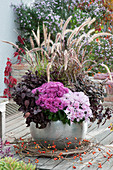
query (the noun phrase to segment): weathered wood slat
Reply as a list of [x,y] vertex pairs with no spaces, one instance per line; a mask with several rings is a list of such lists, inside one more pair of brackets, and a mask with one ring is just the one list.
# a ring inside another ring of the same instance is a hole
[[6,117],[6,123],[18,117],[20,117],[24,119],[23,116],[24,115],[20,112],[18,112],[18,113],[10,115]]
[[25,119],[22,117],[17,117],[11,121],[7,122],[6,127],[7,128],[13,125],[16,127],[17,125],[21,123],[21,124],[24,123],[25,125]]
[[[45,164],[51,159],[49,158],[37,158],[39,161],[38,165],[37,163],[37,168],[39,168]],[[46,166],[46,168],[47,168],[47,167]]]
[[53,159],[51,159],[47,161],[47,162],[38,168],[43,169],[50,169],[51,170],[52,169],[53,170],[55,166],[56,167],[61,161],[62,163],[62,160],[56,160],[56,161]]
[[[104,170],[112,170],[113,168],[113,158],[110,158],[109,161],[105,161],[102,165],[102,168],[100,169]],[[100,168],[97,169],[99,170]]]
[[16,103],[12,102],[14,103],[7,103],[6,106],[6,116],[13,114],[16,114],[18,111],[19,107]]
[[63,161],[55,167],[54,166],[53,170],[62,170],[65,169],[63,170],[67,169],[66,170],[70,168],[71,167],[73,167],[75,160],[65,160]]

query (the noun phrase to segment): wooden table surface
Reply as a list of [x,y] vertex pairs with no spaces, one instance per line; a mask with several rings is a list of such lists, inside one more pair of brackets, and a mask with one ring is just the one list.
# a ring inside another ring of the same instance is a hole
[[[36,165],[39,170],[73,170],[73,166],[75,166],[77,170],[89,170],[87,169],[95,170],[99,169],[106,170],[113,170],[113,158],[111,157],[108,162],[107,159],[103,157],[103,153],[101,152],[96,148],[93,149],[97,151],[96,152],[93,156],[92,151],[90,154],[90,152],[85,155],[86,154],[81,155],[83,161],[80,161],[79,158],[73,159],[73,157],[68,157],[71,159],[63,160],[56,160],[49,158],[34,157],[27,157],[23,158],[23,162],[24,160],[27,164],[29,159],[30,158],[32,162],[32,163]],[[27,137],[25,138],[30,137],[30,131],[28,127],[26,127],[25,120],[23,117],[22,113],[18,113],[17,111],[17,113],[10,115],[9,114],[6,118],[6,138],[8,141],[12,141],[15,139],[13,138],[18,138],[22,136]],[[100,143],[100,145],[103,145],[103,150],[104,148],[106,152],[106,148],[105,145],[109,145],[107,146],[111,147],[107,149],[108,153],[110,148],[110,151],[111,149],[110,154],[113,154],[113,133],[108,127],[113,120],[113,118],[110,119],[112,120],[107,121],[105,125],[98,128],[96,124],[97,123],[93,123],[91,127],[88,128],[87,139],[90,139],[96,142],[96,143]],[[22,159],[18,156],[20,155],[15,154],[14,157],[20,160]],[[87,166],[89,161],[93,162],[92,163],[92,165],[90,165],[90,167]],[[102,168],[98,168],[99,165],[98,164],[100,161],[102,165]],[[35,159],[37,158],[39,161],[39,163],[35,163]]]

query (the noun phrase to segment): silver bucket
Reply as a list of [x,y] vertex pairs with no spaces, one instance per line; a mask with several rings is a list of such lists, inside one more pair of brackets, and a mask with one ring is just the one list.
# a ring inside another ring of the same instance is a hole
[[[78,141],[80,141],[84,139],[86,135],[87,131],[87,122],[78,123],[74,123],[70,125],[66,124],[63,124],[62,121],[51,121],[51,122],[47,124],[46,128],[42,129],[36,128],[36,124],[33,122],[31,122],[30,127],[31,136],[32,136],[35,141],[39,142],[46,147],[54,144],[54,146],[55,144],[57,149],[71,148],[75,148],[77,145]],[[68,143],[71,142],[71,143],[68,147]],[[78,139],[76,140],[75,141],[75,136]]]

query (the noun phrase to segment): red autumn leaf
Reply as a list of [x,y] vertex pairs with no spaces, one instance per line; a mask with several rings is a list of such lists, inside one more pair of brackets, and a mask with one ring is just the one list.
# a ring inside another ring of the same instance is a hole
[[19,54],[17,59],[20,65],[21,62],[21,58]]
[[6,65],[5,70],[4,72],[5,76],[9,76],[9,74],[12,70],[13,69],[9,66],[7,66]]
[[10,61],[7,61],[6,65],[7,63],[7,66],[10,66],[11,68],[12,64]]
[[16,79],[12,76],[8,77],[10,78],[10,82],[12,85],[16,85],[17,83],[17,79]]
[[19,52],[15,52],[14,54],[14,58],[15,57],[19,55]]
[[24,49],[23,48],[19,48],[19,51],[17,52],[20,52],[24,54],[26,54]]
[[5,95],[9,93],[9,88],[5,88],[7,89],[4,89],[4,95]]
[[9,85],[10,81],[10,80],[5,77],[4,79],[4,83],[8,85]]
[[18,36],[18,41],[22,44],[24,45],[24,40],[25,39],[21,38],[21,36]]

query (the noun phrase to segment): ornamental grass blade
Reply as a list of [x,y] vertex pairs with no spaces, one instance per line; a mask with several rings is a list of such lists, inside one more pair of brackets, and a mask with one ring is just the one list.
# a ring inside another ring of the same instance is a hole
[[55,41],[56,44],[60,39],[61,41],[62,37],[61,33],[57,33]]
[[105,67],[109,75],[110,80],[113,81],[111,73],[107,65],[103,64],[100,65],[103,67]]
[[66,29],[63,34],[62,37],[63,40],[64,38],[64,36],[68,33],[72,33],[74,31],[70,29]]
[[31,36],[30,37],[30,43],[33,50],[34,47],[34,42]]
[[78,27],[74,29],[69,37],[67,41],[67,46],[69,46],[69,45],[71,41],[71,40],[76,33],[78,29]]
[[52,62],[48,63],[47,68],[47,79],[49,83],[50,81],[50,73],[51,63]]
[[40,51],[44,51],[43,48],[37,47],[38,48],[34,48],[28,51],[28,53]]
[[34,31],[32,29],[32,32],[38,46],[39,46],[39,40]]
[[75,45],[76,46],[81,42],[84,37],[86,37],[86,34],[85,33],[81,35],[78,39]]
[[43,25],[43,31],[45,44],[46,46],[47,36],[47,30],[44,24]]
[[82,23],[79,27],[75,28],[71,34],[68,39],[67,43],[68,47],[71,40],[74,36],[76,33],[76,37],[80,31],[81,30],[85,27],[83,26],[85,26],[90,22],[91,18],[90,16],[89,18]]
[[64,52],[64,70],[68,69],[67,68],[68,60],[68,53],[66,49]]
[[89,18],[84,21],[78,28],[76,35],[77,36],[80,31],[90,22],[91,18],[90,16]]
[[18,49],[21,49],[18,47],[19,46],[11,42],[7,41],[1,41],[3,42],[11,45]]
[[37,34],[38,42],[38,46],[40,46],[40,30],[38,25]]
[[91,31],[90,29],[86,35],[88,37],[91,33],[95,32],[95,29],[91,29]]
[[90,43],[91,42],[96,38],[100,36],[112,36],[112,34],[108,33],[99,33],[95,34],[91,37],[90,38],[88,42]]
[[88,23],[88,27],[97,20],[95,19],[97,18],[94,18]]
[[72,17],[71,15],[66,21],[63,27],[62,32],[62,38],[64,38],[64,33],[67,27],[67,26],[70,21]]
[[73,45],[74,47],[77,41],[77,39],[75,39],[71,41],[69,45],[69,48],[72,48]]

